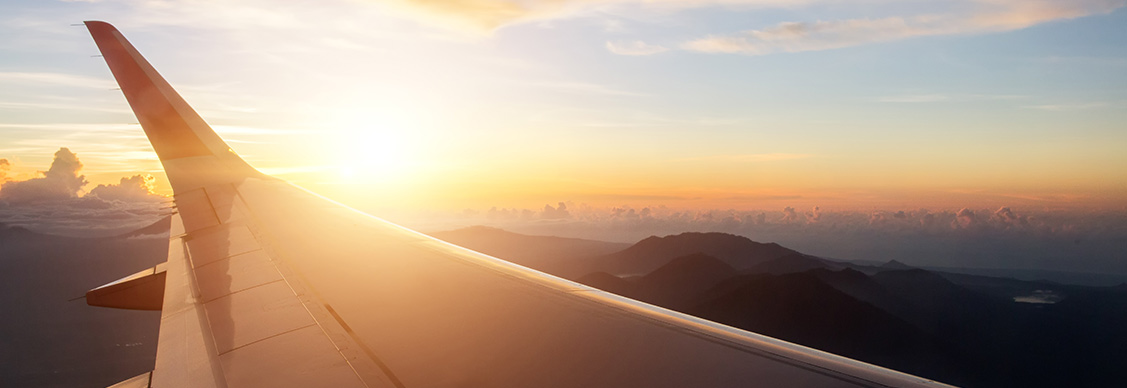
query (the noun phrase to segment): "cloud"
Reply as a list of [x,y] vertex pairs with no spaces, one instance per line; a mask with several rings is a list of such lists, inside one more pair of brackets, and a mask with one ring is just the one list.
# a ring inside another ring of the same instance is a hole
[[168,213],[165,202],[166,198],[152,193],[154,177],[138,175],[122,178],[118,184],[100,184],[85,195],[81,195],[83,187],[88,184],[85,176],[80,174],[83,164],[75,153],[64,147],[55,152],[53,160],[48,170],[26,180],[13,180],[6,176],[11,166],[7,160],[0,158],[0,181],[8,180],[0,186],[0,223],[20,226],[46,233],[89,236],[117,234],[150,224]]
[[646,94],[633,92],[617,89],[603,85],[591,83],[575,82],[538,82],[528,84],[531,86],[553,89],[564,92],[584,94],[595,94],[621,96],[646,96]]
[[898,103],[919,103],[942,102],[956,102],[987,101],[1010,100],[1024,99],[1030,97],[1025,95],[1000,94],[909,94],[907,95],[901,95],[881,97],[877,100],[881,102]]
[[131,177],[122,177],[119,184],[100,184],[89,192],[87,195],[96,197],[105,200],[111,200],[131,202],[140,201],[159,201],[165,198],[153,194],[155,178],[151,175],[135,175]]
[[966,7],[972,11],[931,14],[807,22],[784,22],[771,27],[726,35],[711,35],[684,43],[682,47],[689,50],[708,53],[737,53],[751,55],[762,55],[784,52],[788,53],[834,49],[872,43],[896,41],[914,37],[965,34],[976,34],[1016,30],[1055,20],[1068,19],[1109,12],[1126,4],[1122,1],[1094,0],[1062,1],[1044,0],[981,0],[968,2]]
[[[1095,109],[1113,106],[1113,104],[1106,102],[1091,102],[1089,103],[1059,104],[1048,104],[1025,106],[1023,108],[1055,112],[1068,112]],[[1123,105],[1127,106],[1125,102]]]
[[891,96],[879,99],[879,101],[884,102],[913,103],[934,102],[946,101],[950,99],[948,96],[939,94],[925,94],[921,95],[913,95]]
[[0,72],[0,83],[4,83],[8,84],[13,83],[50,84],[72,87],[77,87],[99,89],[110,89],[118,86],[111,80],[63,73],[31,72]]
[[564,9],[569,1],[555,1],[483,0],[402,0],[397,3],[410,7],[463,24],[470,27],[486,30],[492,30],[504,25],[524,20],[530,20],[555,15]]
[[810,154],[782,153],[766,153],[762,154],[719,155],[698,157],[685,158],[677,159],[680,161],[714,161],[737,162],[769,162],[794,160],[811,158],[815,156]]
[[654,45],[648,44],[642,41],[618,42],[618,43],[607,41],[606,44],[606,48],[611,52],[618,55],[639,56],[643,56],[656,54],[668,51],[668,48],[658,45]]
[[53,201],[77,197],[79,190],[88,183],[84,176],[77,173],[82,169],[82,165],[75,154],[65,147],[60,149],[54,154],[54,159],[48,171],[41,176],[23,181],[9,181],[0,186],[0,199],[9,203],[19,203]]
[[[723,232],[746,236],[758,242],[775,242],[807,254],[836,259],[886,261],[894,259],[918,266],[1043,269],[1082,272],[1127,273],[1127,261],[1122,260],[1123,242],[1127,237],[1127,210],[1095,211],[1024,209],[1006,207],[986,209],[970,206],[956,210],[896,209],[880,211],[836,211],[819,209],[817,223],[793,208],[784,208],[781,217],[778,210],[680,209],[657,206],[635,209],[628,206],[598,208],[580,204],[567,204],[568,218],[548,221],[539,217],[522,219],[518,217],[489,219],[460,212],[456,215],[437,215],[427,225],[409,224],[405,226],[428,231],[447,230],[474,225],[486,225],[529,235],[548,235],[634,243],[653,234],[659,236],[689,232]],[[974,227],[962,227],[962,223],[973,223]]]
[[563,202],[559,202],[557,207],[553,207],[550,205],[545,205],[540,217],[543,219],[565,219],[570,217],[570,213],[567,208],[567,205]]
[[969,228],[975,226],[977,222],[974,211],[968,208],[963,208],[956,213],[956,219],[952,223],[952,227],[959,228]]
[[796,222],[800,221],[799,217],[796,211],[793,207],[788,207],[783,208],[783,217],[779,220],[784,223]]

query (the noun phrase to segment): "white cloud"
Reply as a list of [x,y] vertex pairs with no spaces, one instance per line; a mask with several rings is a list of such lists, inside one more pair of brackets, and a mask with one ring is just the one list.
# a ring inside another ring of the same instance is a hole
[[531,86],[553,89],[566,92],[586,94],[595,94],[624,96],[645,96],[646,94],[622,90],[600,84],[581,82],[537,82],[528,84]]
[[111,80],[71,74],[59,73],[37,72],[0,72],[0,83],[5,84],[12,84],[16,83],[27,84],[50,84],[74,87],[102,89],[111,89],[118,86]]
[[942,102],[990,101],[1009,100],[1016,100],[1030,98],[1026,95],[1004,94],[934,94],[913,94],[897,95],[882,97],[877,100],[881,102],[898,103],[919,103]]
[[936,102],[947,101],[950,99],[948,96],[940,94],[922,94],[918,95],[910,95],[892,96],[880,98],[879,101],[884,102],[911,103]]
[[143,201],[158,202],[164,200],[165,198],[153,194],[155,178],[151,175],[133,175],[135,176],[121,178],[119,184],[100,184],[90,191],[87,195],[106,200],[132,202]]
[[982,33],[1016,30],[1047,22],[1110,12],[1127,4],[1123,1],[1091,0],[1067,1],[1033,0],[982,0],[966,2],[970,11],[936,14],[806,22],[784,22],[771,27],[726,35],[711,35],[685,43],[682,47],[689,50],[710,53],[737,53],[751,55],[762,55],[784,52],[788,53],[834,49],[872,43],[895,41],[914,37]]
[[5,160],[0,158],[0,199],[0,223],[20,226],[47,233],[75,235],[104,235],[118,233],[152,223],[167,213],[163,203],[167,198],[152,194],[153,177],[139,175],[121,179],[120,184],[100,184],[84,196],[80,196],[83,187],[87,185],[85,176],[79,174],[83,167],[76,154],[65,148],[60,148],[55,154],[50,168],[34,177],[23,180],[5,180],[3,175],[11,165]]
[[668,48],[658,45],[654,45],[648,44],[642,41],[618,42],[618,43],[607,41],[606,44],[606,48],[611,52],[618,55],[643,56],[656,54],[668,51]]
[[1105,102],[1091,102],[1089,103],[1054,104],[1049,104],[1025,106],[1026,109],[1031,109],[1055,112],[1065,112],[1085,110],[1096,109],[1111,106],[1112,104]]
[[9,203],[29,203],[64,200],[77,197],[78,193],[87,183],[85,176],[77,174],[83,167],[76,155],[67,148],[61,148],[54,154],[54,159],[49,169],[41,176],[22,181],[12,181],[3,183],[0,187],[0,199]]

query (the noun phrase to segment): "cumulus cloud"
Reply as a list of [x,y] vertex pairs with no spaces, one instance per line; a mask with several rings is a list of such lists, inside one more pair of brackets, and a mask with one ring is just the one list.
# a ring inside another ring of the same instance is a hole
[[[138,175],[124,178],[117,184],[100,184],[85,195],[81,195],[83,187],[88,184],[85,176],[80,174],[83,165],[76,154],[67,148],[60,148],[55,154],[50,168],[34,177],[24,180],[12,180],[1,175],[0,180],[9,179],[0,186],[0,223],[22,226],[34,230],[48,233],[91,236],[116,234],[150,224],[168,213],[164,203],[165,198],[152,193],[154,177]],[[11,167],[7,160],[0,160],[0,173],[8,171]]]
[[770,27],[725,35],[711,35],[685,43],[682,48],[707,53],[736,53],[752,55],[763,55],[782,52],[799,52],[832,49],[925,36],[986,33],[1016,30],[1047,22],[1110,12],[1125,5],[1124,1],[1094,0],[1062,1],[1044,0],[980,0],[965,2],[965,11],[948,13],[806,22],[786,22]]
[[135,175],[131,177],[122,177],[119,184],[100,184],[89,192],[88,195],[107,200],[128,201],[126,202],[141,201],[159,201],[163,199],[162,197],[155,195],[153,191],[155,179],[152,175]]
[[8,180],[7,176],[10,171],[10,162],[6,159],[0,159],[0,184]]
[[559,202],[557,207],[553,207],[550,205],[545,205],[543,210],[541,214],[541,218],[546,219],[565,219],[570,217],[570,213],[567,208],[567,205],[563,202]]
[[19,203],[53,201],[77,197],[79,190],[87,184],[85,176],[77,174],[83,167],[76,154],[64,147],[58,150],[50,167],[42,176],[22,181],[9,181],[0,186],[0,199],[9,203]]
[[607,41],[606,46],[607,50],[615,54],[633,56],[643,56],[656,54],[668,51],[668,48],[658,45],[651,45],[639,40],[640,41],[616,42]]
[[821,216],[821,208],[817,206],[814,206],[810,214],[808,214],[807,218],[809,222],[816,222],[820,220]]
[[957,228],[959,227],[963,228],[967,228],[975,226],[977,221],[974,211],[968,208],[963,208],[956,213],[956,219],[952,222],[952,226]]
[[783,210],[783,217],[779,220],[785,223],[796,222],[800,221],[799,217],[796,210],[792,207],[787,206]]

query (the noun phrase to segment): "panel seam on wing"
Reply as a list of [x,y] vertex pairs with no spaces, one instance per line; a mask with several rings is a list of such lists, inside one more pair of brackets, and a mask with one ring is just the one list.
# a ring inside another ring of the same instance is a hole
[[235,347],[223,352],[217,353],[217,356],[221,356],[246,347],[261,342],[280,336],[299,330],[310,327],[316,325],[316,323],[310,323],[310,324],[303,326],[284,331],[268,336],[264,338],[260,339]]

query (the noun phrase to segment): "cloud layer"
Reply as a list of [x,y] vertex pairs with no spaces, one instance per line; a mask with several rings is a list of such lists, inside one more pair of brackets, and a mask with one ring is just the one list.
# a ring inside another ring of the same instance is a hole
[[[733,233],[763,242],[775,242],[806,253],[837,259],[885,261],[894,259],[911,265],[980,268],[1017,268],[1085,272],[1127,273],[1127,263],[1123,259],[1123,242],[1127,240],[1127,212],[1040,211],[1007,207],[988,209],[970,207],[954,210],[909,209],[888,211],[827,211],[816,206],[805,211],[789,206],[776,210],[680,210],[663,207],[643,207],[596,208],[583,204],[567,203],[556,207],[546,205],[542,211],[523,209],[494,209],[487,213],[469,211],[408,225],[423,230],[445,230],[480,224],[528,234],[561,236],[625,242],[635,242],[651,235],[666,235],[692,231]],[[558,214],[561,208],[568,210],[566,215]]]
[[49,233],[88,236],[116,234],[150,224],[168,213],[164,203],[167,198],[152,194],[154,177],[138,175],[122,178],[118,184],[99,184],[88,193],[83,194],[83,189],[88,183],[85,176],[80,174],[83,165],[75,153],[64,147],[57,151],[49,169],[25,180],[12,180],[6,176],[11,166],[6,159],[0,159],[0,181],[4,182],[0,187],[0,223],[21,226],[37,231]]

